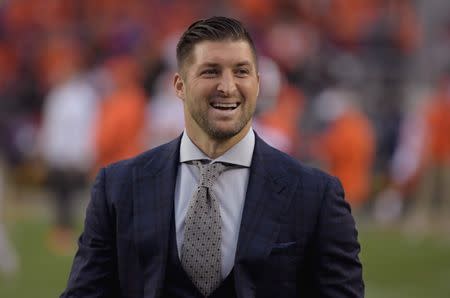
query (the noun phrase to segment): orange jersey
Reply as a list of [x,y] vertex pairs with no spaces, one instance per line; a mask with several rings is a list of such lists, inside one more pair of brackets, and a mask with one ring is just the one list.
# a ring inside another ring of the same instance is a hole
[[299,130],[299,125],[304,103],[304,96],[297,88],[284,84],[281,89],[277,101],[276,106],[272,109],[264,113],[259,117],[259,121],[265,126],[275,129],[290,140],[292,145],[288,152],[293,155],[298,147],[300,135]]
[[113,94],[102,103],[97,125],[96,141],[97,161],[98,166],[103,166],[122,159],[129,158],[145,150],[143,137],[145,126],[145,112],[146,108],[145,95],[139,88],[131,89],[119,91]]
[[328,164],[330,173],[340,179],[345,189],[347,200],[353,205],[357,205],[366,199],[370,191],[371,173],[375,149],[375,139],[372,126],[367,118],[357,111],[349,111],[331,124],[327,131],[319,137],[318,145],[316,151],[320,158]]
[[450,99],[445,97],[447,95],[438,95],[429,105],[427,112],[427,136],[429,140],[429,156],[433,163],[438,163],[450,162]]

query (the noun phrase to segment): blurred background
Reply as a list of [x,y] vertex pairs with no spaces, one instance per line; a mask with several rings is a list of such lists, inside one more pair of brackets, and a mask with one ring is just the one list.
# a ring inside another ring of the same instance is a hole
[[217,15],[231,16],[242,20],[253,36],[260,57],[261,91],[253,129],[269,143],[306,163],[323,169],[340,178],[358,224],[367,297],[450,297],[450,2],[446,0],[249,0],[208,1],[154,0],[0,0],[0,297],[57,297],[65,287],[91,184],[98,168],[119,159],[127,158],[178,136],[184,127],[182,105],[172,90],[172,77],[175,70],[175,45],[182,31],[196,19]]

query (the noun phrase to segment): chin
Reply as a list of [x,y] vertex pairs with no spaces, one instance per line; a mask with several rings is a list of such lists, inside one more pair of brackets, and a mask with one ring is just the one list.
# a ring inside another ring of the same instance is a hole
[[245,124],[244,126],[239,125],[238,127],[231,127],[227,128],[221,127],[212,127],[208,130],[208,134],[213,138],[219,140],[223,140],[230,139],[242,132],[242,131],[246,129],[246,128]]
[[209,134],[213,139],[222,140],[224,140],[229,139],[235,136],[239,133],[239,131],[229,130],[211,130],[210,129]]

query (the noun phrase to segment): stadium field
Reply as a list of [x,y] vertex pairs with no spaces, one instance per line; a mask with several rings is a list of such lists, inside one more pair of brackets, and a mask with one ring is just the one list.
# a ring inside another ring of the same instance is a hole
[[[364,227],[360,229],[360,239],[363,247],[361,258],[364,265],[364,277],[366,284],[366,298],[431,298],[450,297],[450,238],[443,239],[437,235],[408,235],[395,229]],[[21,261],[21,268],[18,274],[13,277],[0,276],[0,297],[7,298],[41,298],[58,297],[65,285],[72,258],[52,255],[46,248],[44,239],[49,227],[49,222],[35,217],[34,219],[21,219],[8,224],[9,235],[18,251]]]

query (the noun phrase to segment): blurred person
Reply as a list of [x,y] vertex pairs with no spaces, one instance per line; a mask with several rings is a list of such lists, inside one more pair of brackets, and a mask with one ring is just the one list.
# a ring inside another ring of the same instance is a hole
[[4,218],[4,204],[7,194],[7,174],[9,171],[9,153],[11,145],[10,142],[10,125],[9,120],[12,115],[8,115],[12,112],[14,94],[13,90],[14,80],[16,73],[16,65],[17,61],[14,56],[12,51],[7,45],[0,42],[0,273],[7,275],[14,274],[18,269],[18,260],[15,252],[7,236]]
[[355,95],[351,91],[337,88],[324,90],[318,97],[314,109],[316,117],[320,120],[323,125],[322,131],[318,133],[317,137],[313,142],[311,154],[316,157],[331,174],[336,176],[341,180],[345,190],[347,199],[355,209],[361,206],[367,200],[370,193],[372,166],[374,161],[375,149],[375,140],[373,127],[367,116],[355,106],[354,99]]
[[[272,0],[230,0],[228,5],[232,10],[235,14],[239,14],[249,24],[254,27],[257,26],[264,26],[265,22],[270,23],[275,19],[279,10],[280,1]],[[261,20],[266,20],[262,23]]]
[[376,131],[377,147],[375,167],[375,176],[384,177],[387,171],[398,139],[399,125],[402,112],[401,105],[404,97],[403,92],[404,80],[410,75],[406,73],[409,60],[418,48],[420,41],[420,24],[415,7],[414,1],[406,0],[369,0],[365,1],[351,0],[330,0],[323,6],[322,25],[325,49],[327,53],[323,60],[335,61],[337,56],[342,54],[351,55],[356,62],[361,65],[363,71],[360,77],[365,82],[356,86],[363,95],[365,108],[371,115]]
[[77,11],[80,7],[78,0],[55,1],[53,0],[34,0],[31,10],[33,14],[33,19],[34,25],[44,32],[54,32],[56,28],[60,32],[67,32],[71,30],[71,27],[73,27],[77,18]]
[[[402,128],[399,141],[391,165],[391,169],[389,177],[389,183],[385,190],[379,194],[375,211],[376,219],[382,222],[390,222],[399,219],[403,214],[408,225],[415,228],[425,228],[434,222],[440,224],[447,219],[450,212],[450,157],[450,137],[448,133],[450,126],[450,71],[446,70],[440,76],[437,84],[431,95],[425,96],[407,112],[402,123]],[[389,210],[397,210],[396,214]]]
[[16,149],[13,139],[14,131],[12,123],[17,117],[16,89],[17,67],[17,60],[10,47],[6,44],[0,42],[0,277],[13,275],[19,270],[18,258],[16,253],[8,238],[4,217],[4,203],[8,194],[7,185],[7,179],[13,164],[15,164]]
[[446,211],[446,217],[450,211],[450,124],[450,66],[441,76],[433,95],[429,101],[426,113],[427,131],[429,138],[429,156],[428,160],[430,169],[436,180],[435,188],[433,194],[433,200],[436,205],[436,210]]
[[56,216],[55,225],[49,235],[48,242],[49,248],[54,252],[60,254],[71,254],[73,247],[73,233],[76,223],[73,202],[78,191],[86,185],[89,173],[93,166],[94,159],[93,134],[93,127],[97,112],[97,95],[87,78],[83,68],[81,46],[75,37],[63,36],[49,40],[41,58],[43,78],[42,79],[50,89],[45,98],[42,114],[42,124],[40,134],[40,152],[48,170],[48,186],[53,195]]
[[[2,275],[9,276],[16,274],[19,269],[19,262],[18,257],[9,240],[7,235],[6,228],[4,220],[4,202],[7,191],[6,190],[6,169],[5,165],[3,161],[3,158],[0,154],[0,277],[2,277]],[[0,150],[1,155],[2,153]]]
[[300,140],[300,119],[303,111],[304,97],[300,90],[293,85],[287,82],[287,81],[277,64],[270,58],[263,57],[259,60],[260,80],[260,92],[254,122],[254,128],[265,141],[270,145],[297,158]]
[[394,222],[400,219],[405,214],[406,208],[417,196],[418,184],[422,173],[424,169],[427,152],[427,143],[429,143],[427,136],[426,116],[424,112],[426,109],[426,104],[421,101],[409,104],[401,122],[398,140],[388,169],[386,186],[379,192],[375,198],[374,207],[374,217],[377,222],[385,224]]
[[414,1],[406,0],[367,0],[363,1],[355,0],[331,0],[322,5],[318,11],[322,19],[321,24],[326,33],[326,37],[336,46],[342,49],[353,52],[360,52],[365,47],[376,47],[382,45],[379,43],[389,43],[390,47],[397,48],[407,53],[417,47],[419,41],[420,29],[418,18],[414,5]]
[[321,11],[323,20],[322,22],[327,34],[328,38],[332,40],[336,45],[349,49],[353,49],[363,38],[363,34],[367,32],[367,28],[373,23],[377,15],[377,9],[381,0],[367,0],[363,1],[355,0],[332,0],[327,2],[327,4],[323,6]]
[[276,21],[268,28],[264,36],[264,47],[268,56],[272,58],[280,67],[288,83],[292,84],[298,87],[308,96],[317,93],[322,87],[322,83],[319,78],[319,44],[317,29],[305,23],[300,22],[295,18],[290,18],[281,18]]
[[145,92],[139,83],[139,71],[135,61],[130,56],[124,55],[111,57],[106,63],[105,67],[111,80],[111,91],[103,98],[99,108],[99,113],[94,125],[95,135],[95,145],[96,169],[122,159],[129,158],[143,151],[147,148],[145,144],[146,97]]
[[150,145],[151,148],[158,146],[171,140],[178,136],[184,127],[183,106],[177,97],[172,87],[173,71],[165,71],[158,78],[156,91],[148,105],[148,112],[147,116],[149,133]]
[[184,107],[185,130],[177,139],[135,157],[103,168],[98,175],[87,211],[85,224],[66,290],[61,297],[297,297],[364,297],[364,289],[355,224],[339,180],[318,170],[307,167],[285,154],[267,145],[251,128],[259,90],[259,80],[256,51],[249,34],[239,21],[221,16],[194,22],[182,35],[177,46],[178,72],[174,75],[173,86]]
[[418,173],[420,181],[418,191],[419,195],[416,197],[415,208],[417,212],[425,212],[424,216],[426,221],[430,223],[436,222],[443,227],[449,225],[448,218],[450,211],[450,137],[449,133],[450,125],[450,67],[440,74],[435,88],[422,109],[425,129],[425,144],[424,155],[421,159],[423,164]]
[[161,60],[165,66],[165,70],[161,72],[155,81],[155,90],[148,104],[147,119],[147,123],[150,141],[150,147],[152,148],[167,142],[177,137],[184,128],[183,106],[176,94],[173,88],[173,73],[177,70],[176,53],[176,46],[179,34],[169,36],[164,43],[164,55]]

